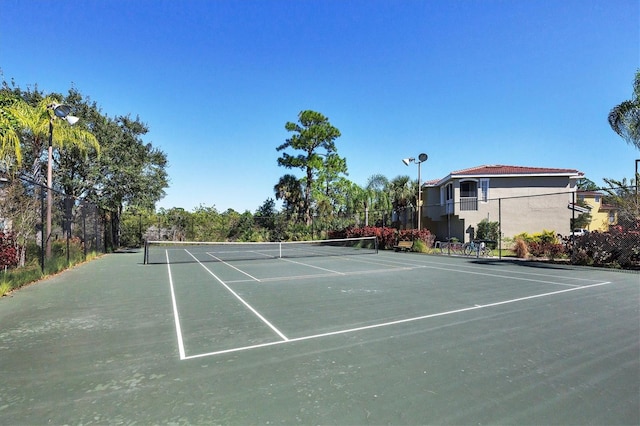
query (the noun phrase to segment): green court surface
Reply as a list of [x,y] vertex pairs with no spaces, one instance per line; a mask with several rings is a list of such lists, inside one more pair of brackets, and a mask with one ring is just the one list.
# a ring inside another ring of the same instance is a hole
[[143,265],[143,253],[111,254],[0,299],[0,423],[5,424],[423,424],[594,424],[640,424],[640,274],[549,265],[539,263],[444,257],[382,251],[376,254],[224,262],[214,260],[204,251],[181,263]]

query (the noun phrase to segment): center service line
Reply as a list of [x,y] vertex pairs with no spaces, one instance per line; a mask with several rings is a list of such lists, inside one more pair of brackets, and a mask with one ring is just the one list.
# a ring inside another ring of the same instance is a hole
[[288,339],[284,341],[271,342],[260,344],[217,351],[213,352],[194,355],[186,357],[185,360],[238,352],[278,345],[286,343],[291,343],[344,334],[391,326],[406,323],[450,315],[508,304],[571,292],[611,284],[611,282],[607,281],[594,284],[588,285],[528,296],[480,305],[477,304],[471,307],[462,308],[438,313],[425,315],[393,321],[365,326],[311,335]]
[[169,281],[173,308],[178,344],[179,354],[181,360],[185,360],[185,352],[182,334],[179,316],[177,308],[177,304],[175,295],[169,258],[168,250],[165,251],[166,255],[167,265],[169,277]]
[[287,337],[273,325],[241,297],[235,292],[223,281],[218,277],[191,253],[188,251],[186,252],[211,275],[246,307],[252,312],[265,324],[275,332],[279,336],[285,341],[290,341]]

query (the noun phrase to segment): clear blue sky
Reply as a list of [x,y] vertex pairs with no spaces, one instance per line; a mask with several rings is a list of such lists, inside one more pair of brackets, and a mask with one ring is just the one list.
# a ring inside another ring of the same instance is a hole
[[0,7],[0,66],[4,80],[14,79],[19,86],[64,93],[73,85],[100,105],[105,115],[138,115],[151,129],[144,139],[168,154],[171,185],[159,206],[192,209],[200,205],[254,212],[267,198],[274,198],[273,186],[288,170],[277,166],[277,148],[289,135],[284,128],[286,121],[295,121],[300,110],[311,109],[323,113],[343,134],[337,141],[338,153],[348,159],[349,179],[363,186],[372,174],[417,176],[417,166],[406,167],[400,159],[424,152],[430,157],[422,167],[422,180],[442,178],[452,171],[485,164],[498,164],[579,169],[600,186],[603,177],[631,179],[639,152],[611,131],[607,121],[609,109],[632,96],[633,77],[640,64],[640,2],[636,0],[505,0],[380,1],[376,0],[235,0],[135,1],[115,0],[2,0]]

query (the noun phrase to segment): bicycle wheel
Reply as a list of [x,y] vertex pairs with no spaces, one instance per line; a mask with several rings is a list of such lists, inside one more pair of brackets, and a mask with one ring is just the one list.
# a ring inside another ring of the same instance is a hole
[[483,255],[487,257],[493,257],[492,250],[488,247],[483,250]]
[[463,254],[469,256],[472,254],[473,250],[473,248],[471,244],[467,243],[466,242],[463,246],[462,250]]

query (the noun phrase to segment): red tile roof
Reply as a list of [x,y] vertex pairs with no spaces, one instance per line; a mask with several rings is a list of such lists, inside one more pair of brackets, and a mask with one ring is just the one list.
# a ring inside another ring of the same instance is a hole
[[540,175],[541,174],[549,174],[553,175],[564,174],[572,174],[583,175],[583,173],[577,170],[573,169],[544,168],[534,167],[512,166],[504,165],[484,165],[452,172],[451,176],[476,175],[507,175],[530,174]]
[[502,165],[484,165],[451,172],[447,177],[440,179],[435,179],[425,182],[424,185],[429,186],[434,186],[442,183],[452,178],[474,176],[476,177],[520,175],[539,176],[584,176],[584,173],[574,169],[546,168]]

